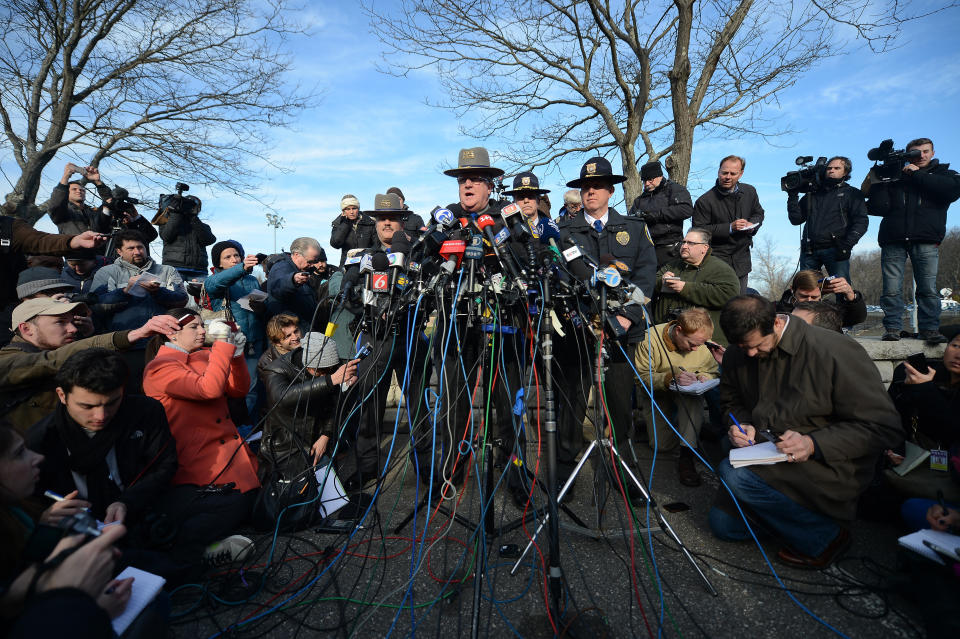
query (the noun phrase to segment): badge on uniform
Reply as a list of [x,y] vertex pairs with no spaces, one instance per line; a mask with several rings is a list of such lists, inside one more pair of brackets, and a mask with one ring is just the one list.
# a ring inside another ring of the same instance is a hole
[[619,231],[616,235],[616,240],[620,245],[625,246],[629,244],[630,240],[630,234],[626,231]]

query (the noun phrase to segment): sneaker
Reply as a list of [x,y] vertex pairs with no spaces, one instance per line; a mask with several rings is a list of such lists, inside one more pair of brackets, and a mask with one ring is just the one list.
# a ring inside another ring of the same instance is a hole
[[901,338],[898,332],[885,332],[882,337],[882,341],[899,341]]
[[931,330],[921,331],[918,335],[918,339],[925,341],[928,344],[939,344],[948,342],[948,338],[937,331]]
[[212,567],[219,566],[237,561],[241,561],[250,555],[254,546],[252,541],[248,538],[241,535],[233,535],[211,544],[204,550],[203,561],[204,565]]

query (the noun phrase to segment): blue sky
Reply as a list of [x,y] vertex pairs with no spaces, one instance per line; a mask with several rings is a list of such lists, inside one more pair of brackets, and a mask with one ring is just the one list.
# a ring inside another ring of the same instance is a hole
[[[313,28],[314,36],[292,41],[296,69],[290,78],[325,92],[313,107],[303,112],[292,130],[277,130],[270,159],[289,170],[285,174],[265,166],[258,194],[287,220],[278,233],[278,249],[300,235],[314,236],[326,247],[341,195],[355,193],[365,209],[390,186],[400,186],[411,208],[422,214],[456,199],[456,183],[441,171],[456,161],[458,149],[480,144],[459,134],[459,123],[451,112],[425,106],[423,101],[440,90],[428,71],[397,78],[376,71],[381,46],[353,1],[313,4],[299,16]],[[960,90],[960,41],[956,35],[960,12],[954,11],[907,26],[898,50],[878,55],[863,47],[843,57],[827,60],[785,92],[766,114],[780,116],[779,125],[799,132],[768,143],[759,138],[704,141],[694,146],[693,169],[688,185],[694,199],[712,186],[719,158],[734,152],[748,159],[744,181],[757,187],[767,217],[761,235],[772,236],[784,261],[797,260],[800,228],[789,225],[779,179],[798,155],[846,155],[854,161],[853,183],[858,186],[870,164],[865,153],[883,138],[893,138],[899,149],[913,137],[932,137],[937,157],[960,168],[960,131],[956,125]],[[204,215],[219,239],[238,239],[248,251],[272,251],[273,236],[260,205],[231,195],[212,194],[196,188],[190,192],[204,200]],[[555,209],[568,180],[576,178],[584,158],[572,158],[555,171],[541,175],[541,185],[553,190]],[[66,156],[57,157],[48,167],[39,199],[44,199],[60,175]],[[877,218],[871,218],[870,228],[855,252],[876,248]],[[100,168],[107,183],[132,184],[106,166]],[[947,226],[960,226],[960,202],[951,208]],[[36,227],[51,231],[54,225],[45,217]],[[484,144],[496,152],[496,140]]]

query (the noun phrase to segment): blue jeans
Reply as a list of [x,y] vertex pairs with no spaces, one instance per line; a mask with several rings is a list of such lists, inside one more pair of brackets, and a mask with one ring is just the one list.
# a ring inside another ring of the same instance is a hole
[[[785,541],[791,549],[808,556],[819,556],[840,533],[840,528],[832,519],[803,507],[770,486],[759,476],[748,468],[734,469],[727,459],[717,465],[718,474],[728,486],[742,507],[758,518],[763,525]],[[750,539],[750,534],[739,514],[733,515],[715,507],[710,510],[708,519],[713,534],[720,539],[731,541],[740,541]]]
[[881,264],[883,283],[883,292],[879,302],[884,313],[883,326],[887,332],[898,332],[902,329],[904,308],[903,291],[903,280],[905,263],[908,255],[912,264],[914,280],[916,284],[916,294],[918,325],[920,331],[937,331],[939,327],[940,307],[940,298],[936,288],[936,279],[938,267],[939,245],[931,243],[913,243],[905,242],[881,246]]
[[816,250],[813,253],[801,252],[799,268],[802,270],[819,270],[822,266],[826,268],[827,274],[842,277],[850,283],[850,269],[849,260],[836,261],[836,255],[834,247]]

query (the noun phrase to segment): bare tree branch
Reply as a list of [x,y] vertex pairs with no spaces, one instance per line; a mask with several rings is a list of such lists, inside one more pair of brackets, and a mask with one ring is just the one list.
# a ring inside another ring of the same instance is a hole
[[779,133],[763,112],[781,91],[822,60],[845,52],[852,41],[862,41],[879,51],[894,45],[902,24],[953,7],[953,3],[914,13],[909,2],[861,0],[526,0],[400,0],[381,12],[368,0],[364,8],[384,48],[382,71],[400,76],[423,69],[436,72],[444,92],[442,98],[428,101],[469,119],[461,128],[477,139],[497,138],[510,149],[505,155],[519,167],[554,165],[569,153],[619,152],[628,202],[641,191],[637,164],[644,158],[665,158],[671,179],[684,184],[689,176],[694,137],[744,135],[774,137]]
[[282,49],[285,38],[302,30],[288,19],[286,0],[93,0],[62,2],[50,0],[8,0],[0,11],[0,120],[4,126],[0,144],[9,148],[22,172],[7,200],[17,206],[18,213],[32,223],[43,213],[34,207],[43,169],[65,146],[90,165],[109,162],[144,174],[145,182],[157,185],[182,179],[243,195],[258,179],[251,161],[265,162],[272,127],[284,126],[314,97],[285,81],[291,62]]

